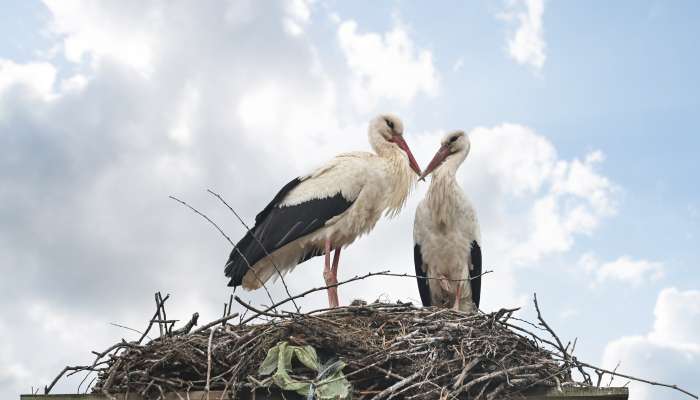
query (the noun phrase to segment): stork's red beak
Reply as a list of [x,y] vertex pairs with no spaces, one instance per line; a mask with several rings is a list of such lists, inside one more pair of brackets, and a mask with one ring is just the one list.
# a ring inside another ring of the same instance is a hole
[[438,150],[429,164],[427,168],[420,177],[419,180],[423,180],[427,176],[436,168],[450,155],[450,149],[446,146],[441,146],[439,150]]
[[421,170],[412,153],[410,149],[405,141],[401,135],[394,135],[392,139],[407,155],[409,159],[409,164],[413,171],[415,171],[417,175],[421,176]]

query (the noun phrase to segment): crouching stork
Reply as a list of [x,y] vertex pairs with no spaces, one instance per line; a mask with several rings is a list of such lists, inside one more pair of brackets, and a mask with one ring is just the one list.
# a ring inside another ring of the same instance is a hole
[[[325,255],[324,278],[326,285],[336,284],[338,267],[341,249],[372,229],[385,211],[387,216],[394,216],[400,211],[415,182],[420,169],[403,137],[403,125],[400,119],[392,115],[380,115],[371,121],[368,134],[370,144],[374,152],[352,152],[339,155],[326,164],[307,175],[295,178],[284,186],[271,201],[255,218],[255,226],[235,245],[225,266],[225,275],[231,279],[227,285],[251,290],[259,288],[272,277],[289,272],[297,265],[315,256]],[[329,307],[338,307],[337,287],[328,289]],[[332,264],[330,258],[331,251],[335,251]]]
[[430,305],[452,307],[457,310],[474,311],[479,307],[480,298],[482,261],[480,243],[480,232],[474,208],[459,186],[455,177],[457,170],[469,153],[470,141],[463,131],[457,131],[447,134],[443,139],[439,149],[420,179],[430,174],[431,178],[429,189],[425,197],[418,205],[414,222],[414,261],[420,297],[424,306]]

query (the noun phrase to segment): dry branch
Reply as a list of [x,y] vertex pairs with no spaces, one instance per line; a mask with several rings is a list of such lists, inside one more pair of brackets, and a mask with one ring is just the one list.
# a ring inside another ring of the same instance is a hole
[[[221,195],[215,192],[210,189],[207,189],[207,192],[214,196],[228,208],[245,228],[247,231],[247,233],[251,235],[262,249],[264,251],[265,255],[269,257],[270,255],[268,251],[258,237],[254,235],[250,228],[244,221],[236,211],[228,203]],[[273,258],[269,258],[276,272],[284,287],[286,293],[288,297],[292,296],[287,285],[283,275],[280,270]],[[297,311],[297,312],[301,312],[299,306],[292,299],[292,302]]]
[[235,244],[227,234],[223,230],[223,229],[206,215],[192,206],[188,204],[188,203],[173,196],[168,197],[176,201],[182,205],[188,208],[195,213],[203,218],[207,221],[218,230],[221,235],[237,250],[239,255],[243,258],[246,263],[248,268],[254,275],[256,279],[260,282],[268,297],[271,303],[275,302],[270,292],[265,283],[259,277],[256,271],[252,267],[244,255],[236,248]]

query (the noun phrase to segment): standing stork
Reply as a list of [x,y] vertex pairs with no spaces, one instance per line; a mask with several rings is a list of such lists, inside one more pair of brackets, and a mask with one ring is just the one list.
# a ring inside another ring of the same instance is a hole
[[470,149],[470,141],[463,131],[454,131],[444,136],[440,147],[420,179],[431,174],[430,186],[425,198],[418,204],[414,224],[414,260],[420,296],[424,306],[452,306],[455,310],[474,311],[478,308],[480,299],[480,278],[482,263],[479,226],[474,208],[457,183],[455,176],[458,168],[466,158]]
[[[325,264],[323,274],[326,285],[337,284],[337,272],[341,249],[372,229],[385,211],[387,216],[394,216],[400,211],[415,182],[420,169],[403,137],[403,124],[398,117],[391,115],[380,115],[370,122],[368,134],[370,144],[375,153],[355,152],[341,154],[309,174],[294,179],[285,185],[255,218],[255,226],[235,245],[225,266],[225,275],[230,278],[229,286],[241,286],[248,290],[260,288],[271,277],[289,272],[297,265],[315,256],[325,255]],[[337,286],[328,289],[329,307],[338,307]],[[332,264],[329,257],[335,251]]]

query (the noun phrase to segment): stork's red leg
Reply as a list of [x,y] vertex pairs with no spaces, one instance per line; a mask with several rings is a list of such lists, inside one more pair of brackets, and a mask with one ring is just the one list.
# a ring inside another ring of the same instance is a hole
[[461,308],[459,308],[461,297],[462,282],[458,282],[460,283],[457,286],[456,291],[455,300],[453,308],[454,310],[458,310]]
[[[334,269],[331,268],[331,259],[330,259],[332,248],[330,239],[326,239],[324,247],[325,257],[324,270],[323,274],[325,282],[327,286],[332,285],[337,283],[336,270],[337,272],[337,263],[334,259]],[[327,289],[329,305],[330,309],[331,308],[337,307],[339,303],[337,293],[337,287]],[[337,258],[337,252],[336,255]]]
[[333,262],[332,266],[332,270],[334,277],[337,281],[337,273],[340,255],[341,249],[340,247],[335,250]]
[[[341,249],[339,246],[335,251],[331,270],[334,283],[338,282],[337,278],[337,274],[340,255]],[[334,295],[335,306],[339,306],[338,291],[336,286],[334,289],[333,287]]]

